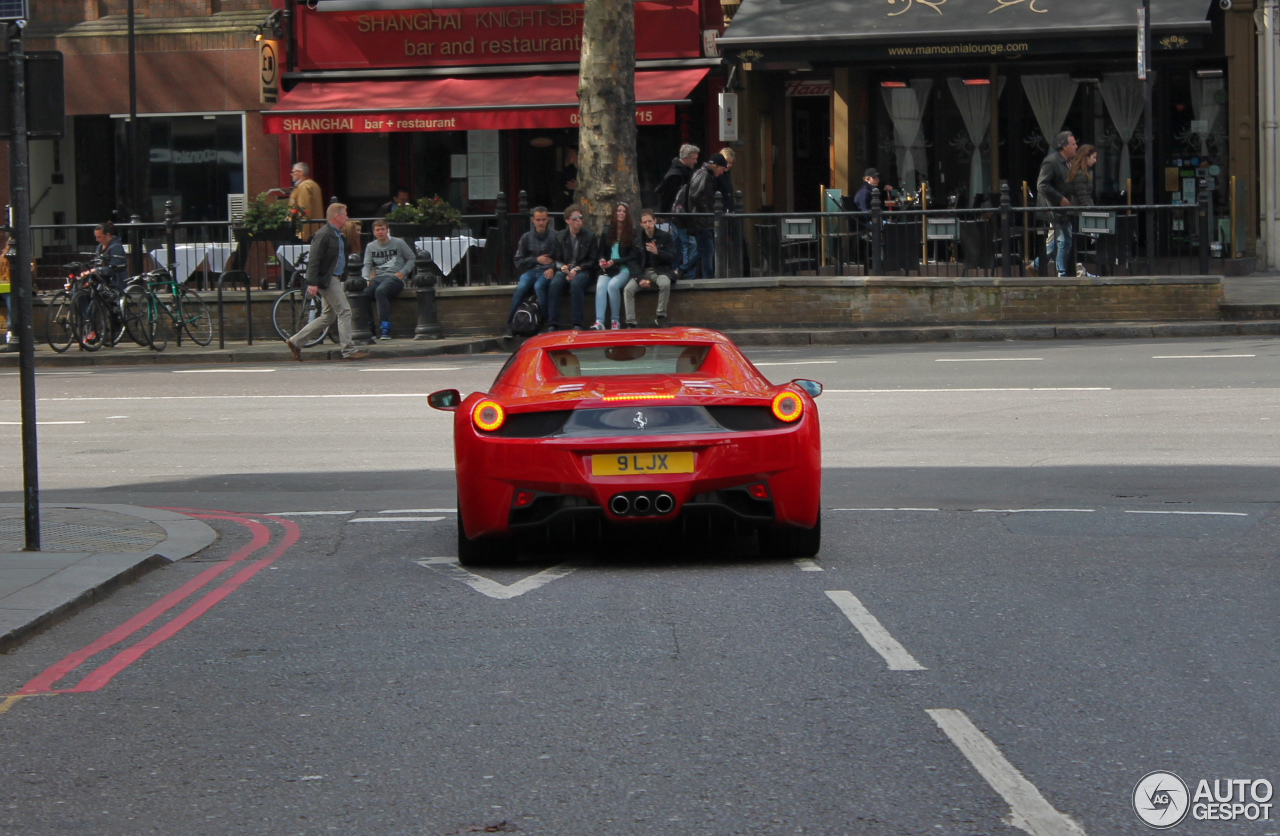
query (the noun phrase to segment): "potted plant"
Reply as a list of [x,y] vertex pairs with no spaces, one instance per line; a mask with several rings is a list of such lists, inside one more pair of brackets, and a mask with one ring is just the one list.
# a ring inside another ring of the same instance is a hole
[[263,192],[250,199],[240,223],[233,231],[236,240],[259,240],[275,242],[296,240],[297,234],[307,217],[306,209],[274,198],[268,192]]
[[438,196],[422,197],[413,204],[395,207],[386,217],[390,227],[391,234],[409,241],[424,237],[447,238],[462,221],[462,213]]

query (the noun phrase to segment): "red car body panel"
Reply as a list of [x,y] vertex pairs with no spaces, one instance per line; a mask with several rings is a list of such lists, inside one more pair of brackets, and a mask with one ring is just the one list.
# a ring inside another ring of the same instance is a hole
[[[818,414],[813,399],[796,384],[771,385],[722,333],[700,329],[674,328],[617,332],[559,332],[530,338],[515,352],[488,393],[473,393],[465,398],[455,412],[454,435],[459,511],[469,538],[507,534],[509,516],[517,489],[582,498],[599,507],[610,522],[635,525],[674,520],[690,497],[751,483],[766,482],[773,503],[775,524],[812,528],[818,520],[821,490],[821,453]],[[617,407],[643,409],[655,406],[770,406],[775,395],[784,390],[796,392],[804,406],[800,419],[771,429],[611,436],[518,438],[501,437],[475,427],[472,410],[482,399],[497,401],[510,417],[524,413]],[[562,376],[550,359],[549,350],[661,344],[710,347],[698,371],[617,376]],[[590,456],[693,451],[695,472],[618,476],[593,476]],[[609,510],[609,498],[622,491],[664,490],[676,500],[671,513],[639,519],[617,516]]]

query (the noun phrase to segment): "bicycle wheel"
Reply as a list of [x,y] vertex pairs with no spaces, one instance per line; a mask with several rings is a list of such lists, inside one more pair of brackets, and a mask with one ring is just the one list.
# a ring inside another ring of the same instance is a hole
[[207,305],[199,295],[183,287],[177,302],[177,308],[180,312],[181,322],[182,327],[195,343],[201,346],[206,346],[210,344],[212,339],[212,320]]
[[99,300],[105,307],[105,318],[108,325],[106,337],[107,345],[112,346],[118,345],[124,338],[127,330],[123,310],[123,295],[113,291],[109,291],[101,296]]
[[144,314],[146,303],[146,290],[140,286],[134,285],[127,288],[120,300],[120,308],[126,334],[132,340],[140,346],[151,346],[149,321]]
[[51,348],[58,353],[64,353],[75,339],[78,331],[77,317],[71,304],[71,295],[65,291],[59,291],[48,303],[46,315],[46,338]]
[[[309,295],[302,289],[293,289],[282,294],[273,306],[272,319],[275,330],[282,340],[287,340],[299,331],[307,324],[319,316],[322,309],[322,301],[318,295]],[[303,347],[310,347],[322,342],[329,329],[326,327]]]
[[103,304],[88,291],[79,291],[70,299],[73,309],[84,312],[79,320],[78,337],[82,350],[96,352],[108,338],[108,316]]
[[148,291],[144,316],[146,317],[151,347],[154,351],[162,351],[167,347],[168,331],[168,311],[159,298],[154,292]]

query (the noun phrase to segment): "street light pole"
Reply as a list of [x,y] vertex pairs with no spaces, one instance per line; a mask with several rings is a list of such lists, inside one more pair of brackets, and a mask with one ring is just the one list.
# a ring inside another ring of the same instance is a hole
[[25,539],[26,551],[41,551],[40,534],[35,385],[34,376],[34,332],[32,326],[32,286],[30,252],[30,174],[28,158],[27,113],[24,48],[22,31],[25,21],[15,21],[8,24],[8,47],[10,74],[11,131],[10,150],[10,188],[12,211],[13,250],[10,259],[10,279],[16,303],[16,330],[19,340],[19,373],[22,429]]
[[129,118],[126,138],[128,162],[125,168],[126,183],[125,196],[128,205],[126,214],[140,214],[138,205],[139,195],[138,185],[139,175],[137,139],[137,87],[136,64],[135,19],[135,0],[128,0],[127,9],[128,34],[127,38],[129,105]]

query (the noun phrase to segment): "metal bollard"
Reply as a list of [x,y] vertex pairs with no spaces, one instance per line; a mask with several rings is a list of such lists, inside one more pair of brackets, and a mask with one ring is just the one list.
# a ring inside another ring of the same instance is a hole
[[375,340],[372,328],[371,301],[364,293],[367,283],[361,275],[362,263],[361,257],[353,253],[347,256],[343,285],[352,314],[351,337],[354,343],[362,345],[374,344]]
[[870,211],[871,215],[871,239],[872,255],[871,262],[872,266],[871,275],[878,276],[882,274],[883,270],[882,227],[882,207],[879,187],[872,186],[871,193]]
[[1011,243],[1010,239],[1011,227],[1011,203],[1008,182],[1003,179],[1000,184],[1000,203],[1001,257],[1001,277],[1008,278],[1012,277],[1011,266]]
[[439,269],[434,265],[431,253],[418,249],[416,253],[415,270],[410,282],[415,289],[417,312],[417,323],[413,340],[434,340],[443,338],[443,329],[438,320],[438,311],[436,293]]

